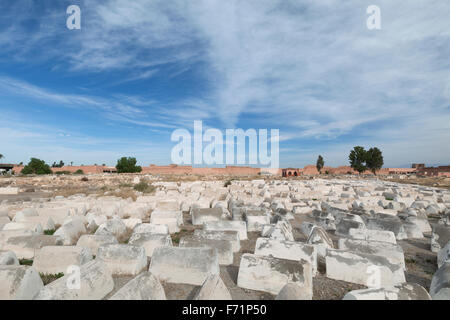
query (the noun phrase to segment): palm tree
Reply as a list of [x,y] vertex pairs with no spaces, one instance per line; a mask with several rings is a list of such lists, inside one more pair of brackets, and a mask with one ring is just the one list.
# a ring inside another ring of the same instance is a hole
[[3,154],[0,154],[0,159],[4,158]]

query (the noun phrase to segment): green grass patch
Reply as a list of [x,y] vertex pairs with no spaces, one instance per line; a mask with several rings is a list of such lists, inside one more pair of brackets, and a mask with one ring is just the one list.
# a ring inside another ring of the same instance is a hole
[[133,189],[140,192],[147,193],[151,193],[155,191],[157,189],[154,186],[145,182],[141,182],[135,185],[134,185]]
[[119,186],[121,188],[129,188],[133,187],[133,185],[129,183],[120,183]]
[[19,264],[22,265],[32,266],[33,262],[33,259],[19,259]]
[[54,229],[50,229],[48,230],[44,230],[44,235],[52,235],[54,234],[56,230]]
[[44,284],[45,285],[46,285],[64,276],[65,275],[61,272],[62,273],[52,274],[46,274],[40,273],[40,276]]
[[180,241],[181,238],[185,236],[190,235],[194,233],[194,230],[181,229],[179,232],[171,234],[172,242],[174,244],[178,245]]

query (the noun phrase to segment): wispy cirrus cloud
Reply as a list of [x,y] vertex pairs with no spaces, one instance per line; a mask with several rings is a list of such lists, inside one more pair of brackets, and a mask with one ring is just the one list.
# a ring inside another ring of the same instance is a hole
[[[55,90],[7,80],[0,84],[17,94],[60,103],[101,108],[108,113],[108,118],[140,126],[168,129],[172,126],[188,126],[194,120],[205,120],[222,127],[253,126],[264,128],[280,128],[284,142],[308,145],[303,150],[310,150],[311,143],[329,149],[331,143],[338,145],[363,141],[381,145],[391,140],[416,148],[425,148],[425,141],[438,141],[445,145],[447,128],[445,124],[450,118],[449,102],[450,92],[450,31],[448,19],[450,3],[442,0],[413,0],[406,4],[385,0],[376,1],[382,11],[382,30],[370,31],[366,28],[366,9],[370,1],[257,0],[241,1],[200,0],[192,1],[107,0],[100,2],[92,0],[79,0],[83,15],[82,31],[69,33],[63,27],[61,10],[44,1],[42,16],[33,16],[36,6],[26,1],[20,1],[8,8],[0,5],[3,21],[11,22],[0,32],[0,44],[5,48],[0,59],[29,59],[33,64],[51,60],[56,72],[87,77],[103,75],[109,78],[103,86],[114,87],[114,93],[109,95],[58,94]],[[176,81],[180,78],[189,83],[199,83],[198,87],[185,89],[181,81],[167,92],[152,88],[159,83]],[[411,139],[405,132],[412,133],[421,125],[423,138]],[[39,28],[26,27],[25,22],[33,18],[39,21]],[[126,85],[148,84],[137,93]],[[397,155],[391,161],[403,159],[393,146],[390,151]],[[20,14],[21,7],[19,2],[31,9]],[[449,155],[441,161],[450,161]]]

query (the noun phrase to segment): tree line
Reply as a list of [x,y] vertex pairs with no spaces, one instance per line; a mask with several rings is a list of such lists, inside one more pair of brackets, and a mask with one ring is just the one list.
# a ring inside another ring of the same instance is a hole
[[[381,150],[376,147],[371,148],[367,151],[361,146],[355,146],[350,152],[349,156],[349,160],[350,166],[360,174],[365,171],[369,170],[376,174],[376,171],[380,170],[383,166],[384,162],[383,156]],[[323,168],[325,163],[323,158],[320,154],[316,162],[316,167],[320,174]]]
[[[51,168],[63,168],[64,164],[63,160],[58,163],[55,162],[50,166],[43,160],[36,158],[31,158],[29,162],[24,167],[20,172],[25,175],[34,174],[40,175],[47,174],[53,174]],[[117,160],[116,168],[118,173],[137,173],[142,171],[141,166],[137,166],[137,162],[136,158],[130,157],[123,157]],[[75,172],[75,174],[83,174],[83,171],[80,169]],[[61,171],[65,173],[71,173],[68,171]],[[4,157],[0,154],[0,159]],[[105,164],[102,165],[105,166]]]

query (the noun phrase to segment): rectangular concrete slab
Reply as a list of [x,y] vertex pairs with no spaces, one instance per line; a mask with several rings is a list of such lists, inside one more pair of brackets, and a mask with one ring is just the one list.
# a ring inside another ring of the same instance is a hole
[[299,242],[279,240],[277,240],[266,238],[258,238],[256,242],[254,254],[256,255],[267,256],[272,256],[276,258],[299,261],[304,260],[310,263],[312,268],[313,276],[315,276],[317,271],[317,252],[315,246]]
[[147,258],[145,250],[142,246],[138,246],[122,244],[111,244],[99,247],[96,259],[97,259],[105,263],[113,275],[121,276],[128,275],[136,275],[145,270],[147,263]]
[[128,244],[138,246],[142,246],[145,250],[147,257],[152,257],[154,250],[159,247],[166,246],[172,247],[172,240],[169,234],[164,234],[140,233],[135,233],[137,234],[133,234],[129,240]]
[[363,285],[370,287],[379,286],[390,286],[405,282],[405,276],[403,266],[399,264],[392,264],[386,257],[369,254],[358,253],[341,250],[328,249],[326,259],[326,276],[331,279],[340,280]]
[[55,246],[62,245],[63,241],[60,237],[56,236],[46,235],[30,235],[26,236],[17,236],[9,238],[6,242],[2,247],[3,250],[10,250],[14,252],[19,259],[34,259],[35,255],[39,252],[41,248],[48,246]]
[[398,264],[402,265],[405,270],[406,268],[403,250],[400,245],[390,243],[374,241],[359,240],[349,239],[339,239],[338,248],[341,249],[361,253],[366,253],[386,257],[392,264]]
[[184,237],[180,239],[179,247],[208,247],[216,249],[217,251],[220,266],[221,265],[231,265],[233,262],[233,254],[232,245],[230,241],[225,240],[205,239],[200,237],[192,236],[187,236],[189,237]]
[[232,248],[233,252],[238,252],[240,249],[240,243],[239,236],[237,231],[213,231],[196,229],[194,232],[194,236],[195,236],[206,239],[219,240],[225,240],[229,241],[232,245]]
[[171,283],[175,283],[197,285],[202,285],[207,278],[211,275],[216,275],[220,273],[218,255],[216,249],[208,248],[190,248],[168,247],[159,247],[154,251],[150,265],[149,271],[157,277],[161,281],[165,281]]
[[312,297],[312,269],[310,263],[303,260],[299,261],[289,260],[250,254],[244,254],[241,259],[239,270],[237,285],[242,288],[266,292],[277,295],[287,283],[295,283],[310,290]]
[[[81,266],[79,270],[80,280],[78,284],[71,281],[75,275],[75,272],[65,275],[65,276],[54,281],[42,288],[34,300],[98,300],[102,299],[114,289],[114,282],[111,273],[106,264],[98,260],[93,260]],[[68,288],[68,283],[72,287]]]
[[94,259],[89,248],[74,246],[45,246],[36,255],[33,262],[33,267],[40,273],[49,275],[54,274],[62,273],[66,274],[69,266],[80,266]]
[[213,222],[208,222],[204,224],[204,230],[215,231],[237,231],[239,235],[240,240],[246,240],[248,239],[247,234],[247,230],[246,223],[243,221],[211,221]]

